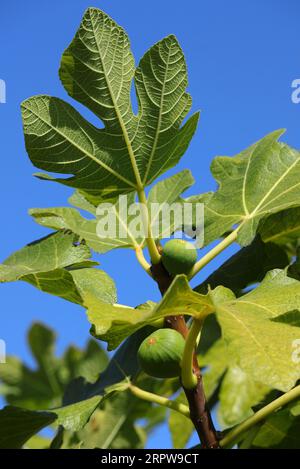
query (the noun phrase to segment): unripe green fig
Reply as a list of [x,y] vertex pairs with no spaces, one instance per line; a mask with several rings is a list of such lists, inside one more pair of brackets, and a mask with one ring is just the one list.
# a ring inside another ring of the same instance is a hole
[[181,361],[185,345],[185,340],[179,332],[168,328],[160,329],[154,332],[143,341],[140,346],[138,352],[138,358],[141,368],[149,375],[158,378],[167,378],[178,377],[181,372]]
[[184,240],[178,239],[170,239],[164,246],[162,252],[162,262],[166,270],[172,275],[184,274],[188,274],[191,269],[197,261],[197,251],[194,245]]

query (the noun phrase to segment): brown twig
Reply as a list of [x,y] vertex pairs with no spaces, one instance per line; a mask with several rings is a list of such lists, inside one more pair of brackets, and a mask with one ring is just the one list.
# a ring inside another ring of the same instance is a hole
[[[193,389],[186,389],[183,387],[189,406],[191,419],[194,425],[200,439],[203,448],[210,449],[220,448],[218,434],[214,427],[209,409],[208,408],[205,395],[201,371],[197,359],[196,353],[194,353],[193,362],[193,369],[194,373],[197,377],[197,386]],[[153,277],[157,283],[160,291],[163,296],[171,284],[173,279],[164,268],[162,264],[152,265],[151,270]],[[186,324],[184,316],[169,316],[165,318],[165,326],[177,330],[185,339],[188,333],[188,328]]]

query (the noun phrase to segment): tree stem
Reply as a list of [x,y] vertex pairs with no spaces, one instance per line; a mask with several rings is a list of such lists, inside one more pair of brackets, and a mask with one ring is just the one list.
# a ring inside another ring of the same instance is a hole
[[134,385],[130,384],[129,388],[133,394],[137,397],[146,401],[154,403],[171,409],[176,411],[189,418],[190,414],[188,406],[178,402],[167,399],[169,398],[163,397],[158,395],[144,390]]
[[220,447],[230,447],[234,445],[239,439],[242,435],[245,432],[255,425],[265,420],[268,416],[297,398],[300,397],[300,384],[294,388],[278,398],[273,401],[258,411],[252,416],[247,419],[228,433],[220,442]]
[[[214,427],[209,409],[207,405],[203,384],[203,381],[196,354],[194,352],[193,357],[193,364],[194,372],[197,378],[197,385],[192,389],[188,389],[183,386],[184,391],[189,405],[191,419],[197,432],[203,448],[220,448],[218,439],[218,435]],[[152,266],[151,269],[154,280],[156,281],[162,295],[164,295],[172,282],[173,278],[168,273],[161,263]],[[170,316],[165,318],[165,327],[169,327],[180,332],[185,339],[187,338],[189,331],[184,316]]]
[[194,319],[187,335],[186,340],[182,361],[182,372],[181,376],[182,384],[186,389],[194,389],[197,385],[197,377],[195,373],[193,364],[194,360],[194,356],[197,340],[203,324],[203,321],[198,320]]
[[189,274],[189,278],[191,279],[204,267],[216,257],[225,249],[234,242],[237,238],[239,227],[233,231],[225,238],[212,249],[197,262],[196,263]]

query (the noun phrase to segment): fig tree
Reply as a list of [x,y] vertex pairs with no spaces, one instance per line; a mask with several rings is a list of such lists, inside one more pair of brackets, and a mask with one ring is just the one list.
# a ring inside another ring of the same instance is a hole
[[184,240],[178,239],[172,239],[167,242],[164,246],[162,252],[162,262],[165,268],[171,275],[186,274],[188,273],[197,261],[197,250],[193,244]]
[[140,346],[138,352],[138,359],[142,369],[149,375],[158,378],[170,378],[179,376],[181,372],[181,361],[185,344],[185,341],[179,332],[166,328],[164,329],[160,329],[154,332],[143,341]]

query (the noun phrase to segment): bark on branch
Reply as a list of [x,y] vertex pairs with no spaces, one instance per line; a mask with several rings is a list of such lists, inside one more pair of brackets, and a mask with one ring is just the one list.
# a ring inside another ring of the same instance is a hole
[[[204,390],[202,377],[196,354],[194,352],[193,363],[193,369],[194,373],[197,377],[197,385],[193,390],[183,388],[189,405],[191,419],[194,425],[200,439],[202,447],[208,449],[215,449],[220,448],[218,436],[218,433],[214,427],[209,409],[208,408]],[[157,283],[160,291],[163,296],[171,284],[173,279],[164,268],[162,264],[152,265],[151,270],[154,279]],[[188,328],[186,324],[184,316],[169,316],[165,318],[165,326],[177,330],[185,339],[188,333]]]

